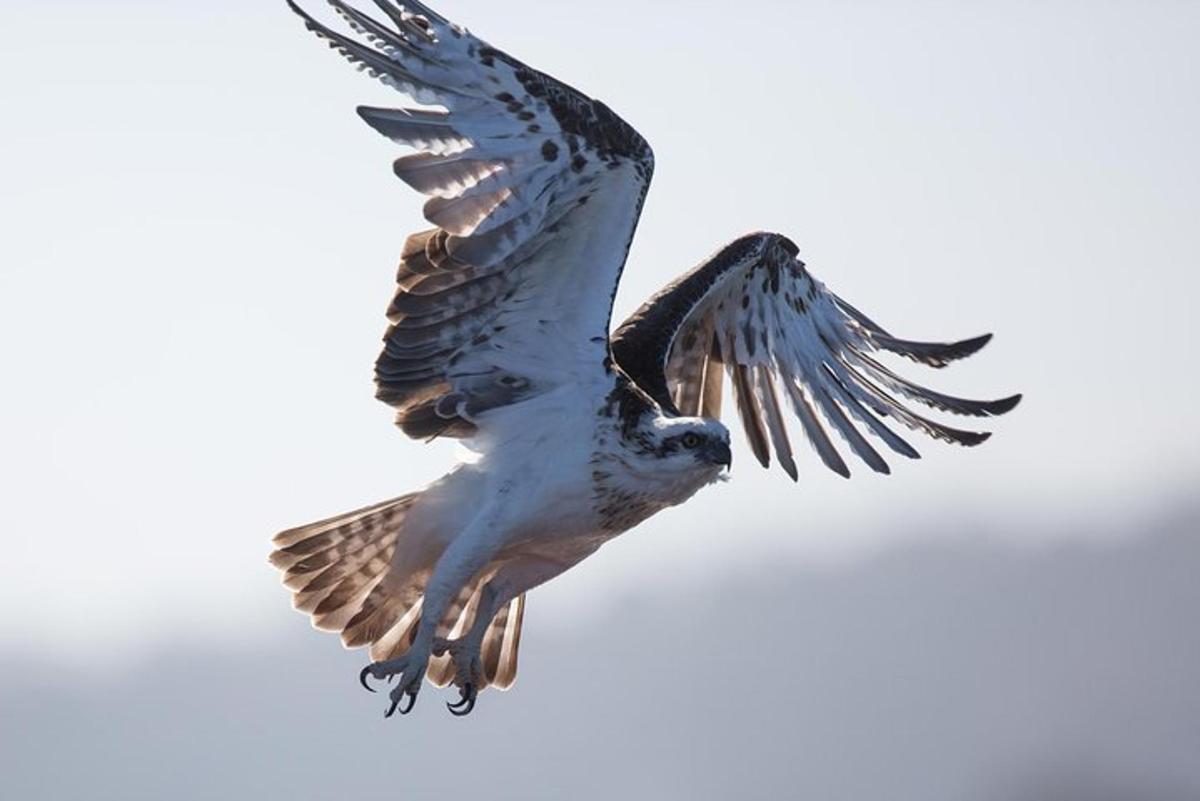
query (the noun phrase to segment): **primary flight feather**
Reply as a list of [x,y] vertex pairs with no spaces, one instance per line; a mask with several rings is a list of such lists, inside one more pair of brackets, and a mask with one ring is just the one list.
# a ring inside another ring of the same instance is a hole
[[423,211],[432,228],[407,237],[383,351],[375,366],[379,398],[397,409],[397,423],[408,436],[461,438],[478,456],[417,493],[277,535],[271,559],[294,594],[295,606],[350,647],[369,647],[372,661],[359,677],[394,680],[388,714],[410,711],[424,679],[460,690],[451,712],[467,715],[486,686],[507,689],[515,679],[526,592],[577,564],[608,541],[663,509],[686,501],[731,466],[730,434],[721,419],[727,377],[751,450],[765,467],[775,458],[793,479],[799,478],[789,416],[829,468],[848,478],[851,470],[835,439],[876,472],[889,472],[878,446],[912,459],[919,454],[887,421],[946,441],[973,447],[990,435],[950,427],[909,409],[900,398],[955,414],[987,418],[1013,409],[1020,396],[989,402],[950,397],[907,380],[875,358],[883,350],[938,368],[979,351],[989,337],[948,344],[912,342],[894,336],[812,278],[791,239],[767,232],[742,237],[659,293],[610,336],[612,302],[652,177],[654,153],[637,132],[603,104],[499,51],[419,3],[373,0],[382,17],[373,17],[340,0],[328,1],[350,30],[341,34],[287,0],[306,25],[352,63],[425,108],[359,108],[366,123],[412,152],[395,161],[395,175],[429,199]]

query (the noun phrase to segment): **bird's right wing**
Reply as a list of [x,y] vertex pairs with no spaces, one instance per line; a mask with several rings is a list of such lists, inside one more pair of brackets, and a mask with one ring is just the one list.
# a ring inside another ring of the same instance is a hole
[[417,152],[395,161],[396,175],[429,198],[423,213],[436,228],[410,236],[403,253],[384,351],[377,363],[378,397],[398,409],[398,424],[412,437],[471,435],[483,413],[604,372],[611,304],[652,175],[653,155],[642,137],[604,105],[504,54],[415,1],[374,0],[388,23],[370,17],[341,0],[328,1],[362,41],[326,27],[288,0],[310,29],[358,67],[430,109],[359,108],[359,115],[380,133]]

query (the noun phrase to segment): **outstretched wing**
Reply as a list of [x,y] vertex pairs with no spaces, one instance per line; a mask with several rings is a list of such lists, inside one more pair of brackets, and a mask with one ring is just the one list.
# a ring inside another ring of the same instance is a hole
[[396,175],[429,198],[424,215],[435,228],[411,236],[404,248],[384,351],[377,363],[378,397],[398,409],[398,424],[412,437],[471,435],[484,412],[596,374],[607,356],[611,303],[652,175],[654,158],[645,140],[604,105],[502,53],[418,3],[374,0],[387,22],[374,19],[339,0],[329,3],[362,41],[327,28],[288,0],[309,28],[362,70],[429,109],[359,108],[360,116],[380,133],[417,151],[394,162]]
[[898,402],[897,395],[952,414],[986,417],[1007,413],[1019,403],[1020,396],[989,402],[950,397],[910,382],[879,362],[872,354],[882,349],[938,369],[975,353],[990,341],[990,335],[948,345],[899,340],[825,288],[809,274],[792,241],[776,234],[755,234],[738,240],[661,292],[641,308],[613,336],[612,349],[618,365],[665,408],[687,416],[720,417],[724,374],[729,374],[747,437],[759,462],[769,467],[772,449],[793,480],[798,476],[783,409],[788,402],[808,439],[829,469],[849,478],[849,469],[827,432],[826,424],[840,434],[852,451],[877,472],[890,472],[887,464],[858,426],[873,434],[890,449],[909,458],[919,458],[917,451],[883,422],[884,417],[943,441],[974,447],[989,438],[990,434],[959,430],[920,415]]

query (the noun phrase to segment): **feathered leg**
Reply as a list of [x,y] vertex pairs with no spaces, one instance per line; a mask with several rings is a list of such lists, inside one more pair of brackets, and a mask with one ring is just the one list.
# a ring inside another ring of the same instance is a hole
[[479,690],[486,682],[481,659],[481,648],[483,639],[501,605],[496,602],[498,595],[494,581],[489,581],[481,590],[473,625],[460,639],[439,639],[434,641],[433,654],[440,656],[448,653],[453,661],[455,675],[454,682],[460,689],[460,701],[446,704],[452,714],[459,717],[468,715],[474,708]]
[[397,710],[403,715],[411,711],[427,671],[438,627],[459,592],[491,563],[495,556],[496,542],[494,517],[483,514],[454,540],[439,559],[425,590],[420,622],[411,646],[402,657],[370,664],[360,673],[360,681],[370,690],[367,680],[368,675],[380,680],[400,679],[390,694],[391,705],[385,716],[390,718]]
[[445,639],[435,640],[434,653],[438,655],[449,653],[455,668],[454,684],[460,688],[460,701],[447,705],[453,715],[462,717],[470,714],[474,708],[480,689],[486,685],[488,680],[482,656],[484,640],[498,613],[506,608],[514,598],[560,574],[569,566],[562,563],[539,559],[520,558],[505,562],[482,589],[471,628],[462,637],[453,640]]

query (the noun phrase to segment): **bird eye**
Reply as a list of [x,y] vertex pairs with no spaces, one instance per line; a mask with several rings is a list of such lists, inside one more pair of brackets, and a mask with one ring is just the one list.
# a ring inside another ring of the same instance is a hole
[[687,449],[696,449],[701,443],[701,439],[696,433],[688,433],[683,436],[682,441],[683,446]]

